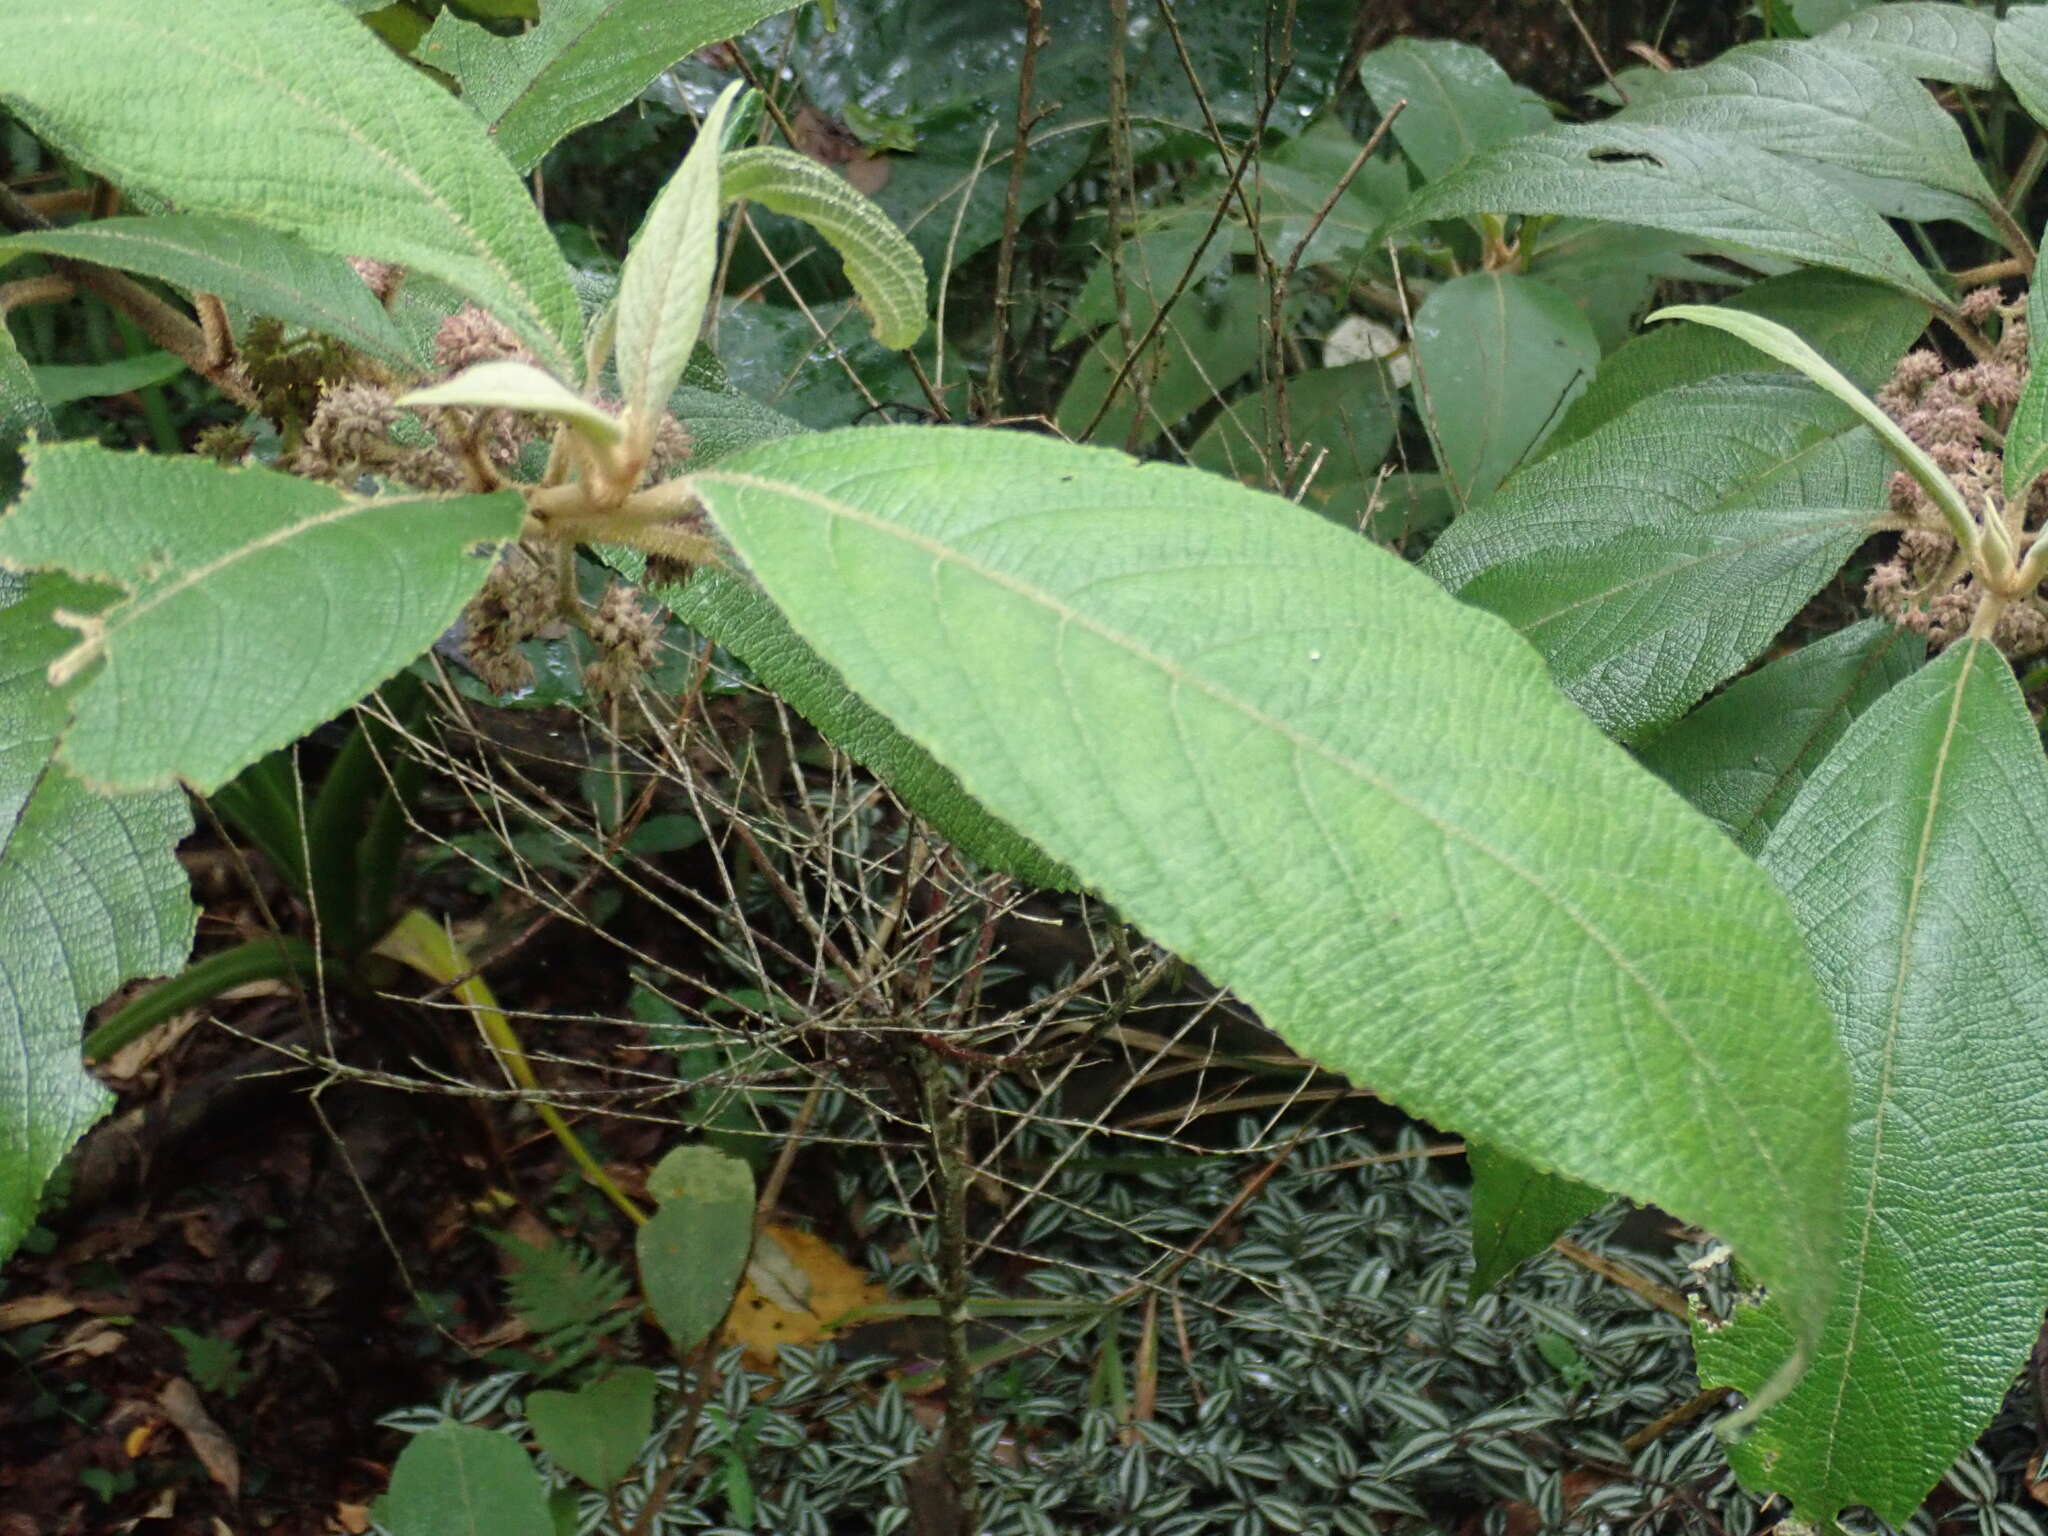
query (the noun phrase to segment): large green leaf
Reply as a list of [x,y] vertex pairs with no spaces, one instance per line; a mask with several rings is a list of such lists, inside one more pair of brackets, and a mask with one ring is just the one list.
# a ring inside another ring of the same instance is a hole
[[156,217],[120,217],[0,239],[0,265],[14,253],[33,253],[71,258],[156,277],[189,291],[210,293],[235,306],[327,334],[386,361],[415,368],[421,360],[371,291],[344,259],[311,249],[297,239],[238,219],[192,214],[168,214]]
[[444,9],[415,52],[418,59],[456,78],[465,102],[483,121],[516,171],[527,172],[562,137],[623,107],[664,70],[698,50],[741,34],[766,18],[791,8],[796,0],[612,0],[546,0],[536,27],[505,38]]
[[670,1150],[650,1174],[647,1188],[660,1202],[656,1213],[637,1230],[636,1247],[642,1288],[649,1305],[678,1354],[687,1354],[707,1338],[729,1311],[754,1243],[755,1190],[752,1171],[745,1161],[706,1145],[687,1145]]
[[[2048,323],[2037,330],[2030,326],[2028,334],[2028,372],[2007,429],[2003,455],[2003,485],[2008,505],[2018,505],[2035,481],[2048,467],[2048,366],[2044,366],[2044,353],[2048,353]],[[2038,252],[2030,291],[2048,296],[2048,246]]]
[[1995,57],[1998,70],[2024,107],[2037,123],[2048,124],[2048,11],[2037,5],[2016,6],[1998,23],[1994,38]]
[[1811,774],[1855,719],[1924,661],[1925,642],[1911,632],[1879,620],[1867,620],[1804,647],[1747,675],[1654,740],[1638,754],[1643,762],[1721,826],[1747,852],[1754,854]]
[[588,1383],[576,1392],[542,1390],[528,1393],[522,1405],[537,1442],[559,1466],[593,1487],[606,1492],[632,1469],[651,1432],[658,1381],[653,1372],[642,1367],[624,1367]]
[[1466,505],[1484,501],[1534,450],[1577,394],[1587,386],[1600,362],[1600,346],[1585,315],[1563,294],[1541,281],[1513,273],[1480,272],[1454,278],[1434,290],[1415,313],[1412,341],[1417,403],[1438,449],[1438,466]]
[[1788,159],[1728,139],[1672,128],[1614,122],[1568,126],[1508,141],[1476,156],[1441,180],[1423,187],[1401,212],[1396,227],[1480,213],[1558,214],[1607,219],[1665,229],[1866,276],[1939,306],[1947,300],[1876,212],[1845,200],[1835,186]]
[[1606,1192],[1533,1167],[1482,1142],[1468,1140],[1467,1155],[1473,1180],[1471,1220],[1475,1263],[1468,1294],[1476,1296],[1495,1287],[1525,1261],[1548,1248],[1558,1236],[1611,1200]]
[[1895,70],[1924,78],[1988,89],[1997,83],[1993,40],[1996,20],[1989,11],[1964,5],[1923,0],[1892,0],[1882,4],[1871,4],[1824,31],[1818,39],[1834,49],[1855,52]]
[[62,760],[90,783],[115,789],[157,788],[178,779],[207,792],[259,757],[340,712],[424,651],[453,622],[524,515],[516,495],[361,497],[263,469],[226,470],[208,461],[114,453],[89,442],[31,448],[28,492],[0,522],[0,566],[60,570],[125,589],[117,600],[72,615],[80,637],[52,669],[57,679],[94,667],[76,692]]
[[[2040,1075],[2048,1041],[2048,762],[2007,662],[1986,644],[1969,641],[1893,688],[1853,725],[1788,810],[1760,854],[1799,918],[1851,1064],[1853,1098],[1843,1235],[1834,1259],[1843,1279],[1813,1369],[1732,1454],[1747,1483],[1786,1494],[1805,1518],[1825,1523],[1844,1505],[1867,1505],[1886,1521],[1903,1525],[1930,1486],[1987,1425],[2028,1355],[2048,1301],[2048,1247],[2041,1240],[2048,1116]],[[1776,1295],[1697,1337],[1703,1381],[1751,1390],[1769,1370],[1782,1324]]]
[[40,1188],[66,1152],[111,1100],[83,1068],[80,1055],[81,1015],[129,978],[174,973],[188,956],[196,918],[174,847],[192,825],[183,795],[175,791],[109,798],[95,794],[55,763],[55,750],[66,719],[65,700],[45,683],[44,669],[72,640],[51,614],[102,596],[59,576],[30,583],[0,571],[0,933],[6,936],[0,955],[0,1259],[12,1250],[34,1220]]
[[1850,412],[1805,383],[1767,375],[1736,375],[1665,391],[1515,477],[1491,502],[1457,520],[1433,549],[1426,566],[1459,595],[1506,618],[1543,652],[1561,686],[1609,733],[1634,738],[1669,723],[1756,656],[1885,515],[1886,456]]
[[0,10],[0,92],[40,133],[73,157],[118,183],[167,199],[186,212],[240,217],[299,236],[322,250],[395,262],[439,277],[497,313],[558,373],[574,376],[582,321],[561,256],[518,177],[490,147],[474,118],[428,77],[384,48],[332,0],[211,0],[199,6],[165,6],[149,0],[26,0]]
[[1558,698],[1535,655],[1496,620],[1455,603],[1414,567],[1303,510],[1214,476],[1018,434],[921,427],[828,433],[764,444],[690,479],[715,518],[800,634],[861,694],[954,771],[971,795],[1068,864],[1154,937],[1238,992],[1295,1047],[1417,1114],[1584,1181],[1658,1203],[1721,1233],[1816,1322],[1831,1287],[1843,1089],[1826,1016],[1781,903],[1755,865]]
[[0,322],[0,499],[10,497],[19,480],[20,466],[19,446],[33,433],[48,433],[54,429],[48,405],[38,392],[32,370],[20,354],[6,325]]
[[1636,81],[1620,120],[1688,130],[1875,177],[1918,182],[1981,202],[1996,201],[1956,122],[1915,79],[1861,55],[1812,42],[1762,42],[1739,47],[1698,68],[1649,75]]
[[1439,178],[1484,148],[1553,126],[1550,110],[1539,96],[1512,81],[1494,58],[1476,46],[1455,41],[1400,38],[1365,55],[1359,66],[1359,81],[1382,116],[1404,100],[1406,104],[1391,129],[1403,152],[1427,181]]
[[375,1507],[376,1520],[392,1536],[556,1536],[540,1476],[518,1441],[502,1433],[450,1421],[416,1435],[405,1447],[393,1468],[389,1490]]

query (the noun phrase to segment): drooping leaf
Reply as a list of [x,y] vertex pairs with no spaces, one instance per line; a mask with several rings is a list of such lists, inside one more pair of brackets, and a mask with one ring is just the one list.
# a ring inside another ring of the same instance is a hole
[[0,239],[0,264],[12,253],[36,253],[76,259],[155,277],[191,292],[211,293],[229,304],[329,335],[382,360],[413,368],[420,359],[365,283],[343,259],[313,249],[301,241],[245,220],[197,214],[167,214],[154,217],[118,217]]
[[1417,405],[1438,448],[1438,464],[1466,505],[1482,502],[1534,450],[1599,367],[1600,346],[1585,315],[1555,288],[1521,274],[1481,272],[1454,278],[1434,290],[1415,313],[1412,345]]
[[446,382],[399,397],[397,405],[448,405],[506,409],[545,415],[567,423],[593,442],[608,444],[617,442],[622,434],[621,424],[602,408],[580,396],[550,374],[515,360],[478,363]]
[[1643,763],[1719,824],[1747,852],[1754,854],[1811,774],[1857,717],[1924,662],[1925,644],[1919,636],[1880,620],[1867,620],[1804,647],[1747,675],[1648,744],[1639,754]]
[[1813,42],[1758,42],[1736,48],[1697,68],[1650,74],[1635,85],[1620,120],[1686,130],[1877,177],[1923,183],[1982,203],[1996,200],[1956,122],[1913,77],[1881,65],[1863,55]]
[[415,52],[418,59],[456,78],[464,101],[483,121],[515,171],[526,173],[560,138],[625,106],[664,70],[696,51],[742,34],[766,18],[791,8],[798,0],[696,0],[681,6],[670,0],[548,0],[534,28],[505,38],[444,9]]
[[1924,0],[1894,0],[1864,7],[1821,33],[1818,40],[1835,49],[1855,52],[1890,68],[1924,78],[1988,89],[1997,84],[1993,38],[1997,21],[1989,12],[1965,5]]
[[56,610],[104,596],[61,577],[22,579],[0,571],[0,930],[7,938],[0,964],[0,1259],[14,1248],[35,1218],[39,1191],[65,1153],[106,1108],[111,1098],[82,1068],[81,1016],[126,980],[178,971],[190,951],[196,916],[174,847],[192,826],[183,795],[175,791],[105,798],[90,791],[55,762],[56,743],[65,725],[66,703],[45,681],[44,670],[72,638],[51,617]]
[[891,348],[910,347],[922,332],[926,321],[925,271],[916,251],[887,216],[836,172],[805,156],[770,145],[725,154],[717,172],[723,200],[751,200],[781,214],[802,219],[826,238],[843,260],[848,278],[871,321],[876,340]]
[[[56,147],[117,183],[169,200],[185,212],[242,218],[301,237],[322,250],[395,262],[441,278],[496,313],[556,372],[572,377],[579,356],[580,316],[558,249],[518,177],[490,147],[474,118],[428,77],[380,45],[333,0],[211,0],[203,6],[163,6],[145,0],[27,0],[0,12],[0,95]],[[110,87],[110,83],[165,81],[164,91]]]
[[2020,102],[2037,123],[2048,124],[2048,12],[2032,5],[2015,6],[1998,22],[1994,38],[1995,61],[1999,72]]
[[857,691],[958,774],[968,792],[1087,879],[1128,918],[1240,995],[1296,1048],[1417,1114],[1589,1183],[1661,1204],[1717,1231],[1817,1320],[1829,1290],[1838,1204],[1825,1194],[1844,1132],[1828,1022],[1779,899],[1753,864],[1556,697],[1535,655],[1494,620],[1455,603],[1415,568],[1310,514],[1217,477],[1022,435],[936,427],[833,432],[763,444],[690,481],[793,626]]
[[1484,148],[1553,126],[1550,110],[1540,96],[1513,82],[1490,54],[1468,43],[1403,37],[1365,55],[1359,66],[1359,79],[1380,115],[1392,111],[1397,102],[1407,102],[1390,130],[1403,151],[1425,180],[1436,180]]
[[654,421],[665,408],[697,344],[717,263],[716,235],[720,211],[720,148],[725,120],[740,87],[736,82],[720,94],[682,163],[655,200],[634,241],[620,276],[615,316],[614,353],[627,416],[635,432],[650,440]]
[[624,1366],[574,1392],[536,1391],[525,1396],[523,1407],[538,1444],[560,1466],[589,1485],[604,1492],[630,1472],[652,1430],[657,1379],[651,1369]]
[[[1766,280],[1727,297],[1722,306],[1762,315],[1791,329],[1863,391],[1877,390],[1926,324],[1926,311],[1919,302],[1867,280],[1824,270],[1802,270]],[[1661,327],[1641,332],[1604,360],[1590,387],[1575,400],[1541,451],[1553,455],[1659,390],[1723,375],[1791,365],[1776,363],[1733,335],[1700,327]]]
[[[1892,689],[1857,720],[1786,812],[1761,853],[1803,928],[1852,1069],[1852,1106],[1844,1230],[1834,1258],[1843,1278],[1812,1370],[1731,1454],[1748,1484],[1784,1493],[1806,1519],[1825,1524],[1845,1505],[1866,1505],[1897,1526],[1992,1418],[2029,1353],[2048,1302],[2048,1249],[2038,1238],[2048,1184],[2039,1157],[2014,1154],[2048,1139],[2038,1068],[2048,1051],[2048,765],[2007,661],[1984,643],[1967,641]],[[1769,1340],[1783,1328],[1775,1296],[1696,1336],[1703,1381],[1749,1389],[1768,1368]]]
[[1521,473],[1488,503],[1454,522],[1425,562],[1450,590],[1508,620],[1545,655],[1559,684],[1607,731],[1627,740],[1668,724],[1756,655],[1885,516],[1886,456],[1850,413],[1801,381],[1737,374],[1653,395],[1606,426]]
[[[2028,335],[2029,371],[2007,427],[2003,455],[2003,485],[2008,505],[2020,504],[2034,482],[2048,467],[2048,367],[2043,364],[2044,353],[2048,353],[2048,325],[2042,326],[2040,336],[2030,327]],[[2048,293],[2048,249],[2037,256],[2030,292]]]
[[1938,307],[1947,301],[1877,212],[1843,200],[1836,187],[1790,160],[1720,137],[1677,129],[1616,122],[1565,126],[1508,141],[1480,153],[1441,180],[1423,187],[1398,216],[1396,228],[1480,213],[1560,214],[1661,228],[1869,277]]
[[1473,1179],[1471,1216],[1475,1265],[1467,1294],[1477,1296],[1494,1288],[1526,1260],[1547,1249],[1556,1238],[1612,1199],[1606,1192],[1533,1167],[1482,1142],[1468,1141],[1466,1153]]
[[712,1333],[730,1308],[753,1246],[755,1205],[753,1172],[744,1161],[703,1144],[672,1149],[649,1175],[648,1190],[661,1204],[652,1217],[638,1229],[636,1244],[642,1288],[649,1305],[679,1355],[688,1353]]
[[374,1508],[376,1521],[393,1536],[556,1536],[541,1477],[516,1439],[477,1426],[448,1422],[416,1435],[405,1447],[393,1468],[389,1490]]
[[60,570],[125,589],[115,601],[76,615],[77,642],[51,669],[59,682],[86,669],[62,749],[63,762],[92,784],[121,789],[157,788],[178,779],[207,792],[264,754],[343,710],[426,649],[454,621],[524,517],[517,495],[362,497],[264,469],[225,470],[208,461],[116,453],[85,442],[35,446],[29,453],[29,488],[17,507],[0,520],[0,566]]
[[80,400],[118,395],[168,382],[186,371],[186,362],[169,352],[151,350],[99,363],[37,366],[31,369],[35,387],[41,398],[52,407]]

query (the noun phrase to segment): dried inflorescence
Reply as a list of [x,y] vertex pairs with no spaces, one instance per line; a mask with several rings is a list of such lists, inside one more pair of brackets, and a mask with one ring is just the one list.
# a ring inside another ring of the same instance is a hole
[[509,548],[463,613],[463,657],[480,680],[500,695],[521,690],[534,682],[533,668],[519,649],[520,644],[542,632],[556,619],[557,591],[555,574],[547,564],[521,545]]
[[590,618],[587,631],[600,650],[600,658],[585,669],[585,685],[600,698],[617,698],[625,695],[656,661],[664,622],[660,616],[640,606],[638,589],[613,583],[607,589]]
[[[1955,484],[1966,504],[1986,519],[2006,517],[1999,426],[2008,419],[2025,382],[2028,333],[2025,297],[2006,305],[1995,287],[1969,293],[1960,308],[1972,323],[2002,322],[1990,356],[1958,368],[1927,347],[1908,353],[1877,397],[1879,405]],[[1874,569],[1864,593],[1870,610],[1926,635],[1932,647],[1946,646],[1968,633],[1985,593],[1961,562],[1955,542],[1941,527],[1940,513],[1919,483],[1902,470],[1893,474],[1888,493],[1892,509],[1923,524],[1903,534],[1894,556]],[[1991,638],[2008,656],[2025,657],[2048,649],[2048,613],[2031,597],[2005,609]],[[2025,527],[2039,528],[2048,510],[2036,490],[2025,511]]]

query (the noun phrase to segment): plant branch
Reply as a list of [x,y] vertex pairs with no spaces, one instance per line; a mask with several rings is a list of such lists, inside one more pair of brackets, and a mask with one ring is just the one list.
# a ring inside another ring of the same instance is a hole
[[1038,54],[1048,40],[1042,0],[1023,0],[1026,22],[1024,49],[1020,64],[1014,140],[1006,189],[1002,234],[998,248],[993,321],[985,388],[986,414],[1000,415],[1003,398],[1010,309],[1013,305],[1012,286],[1016,246],[1021,225],[1022,182],[1030,144],[1030,131],[1037,119],[1032,110]]

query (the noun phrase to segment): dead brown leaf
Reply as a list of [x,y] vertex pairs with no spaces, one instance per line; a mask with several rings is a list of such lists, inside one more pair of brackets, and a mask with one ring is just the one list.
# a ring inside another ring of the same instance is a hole
[[225,1490],[231,1499],[239,1497],[239,1457],[234,1445],[205,1410],[196,1389],[184,1377],[170,1379],[159,1392],[157,1402],[173,1425],[182,1433],[211,1478]]
[[52,1293],[43,1293],[16,1298],[0,1303],[0,1333],[54,1319],[77,1309],[80,1303],[72,1298]]

